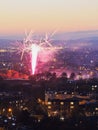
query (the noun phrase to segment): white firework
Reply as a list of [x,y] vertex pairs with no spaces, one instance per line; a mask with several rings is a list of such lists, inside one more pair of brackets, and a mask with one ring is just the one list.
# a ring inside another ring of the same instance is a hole
[[39,46],[40,50],[41,52],[41,50],[44,51],[48,51],[48,54],[50,50],[50,53],[54,51],[56,51],[60,49],[64,49],[63,48],[62,46],[53,46],[51,43],[52,39],[51,39],[56,32],[55,30],[51,35],[49,35],[46,33],[44,38],[40,38],[40,40],[36,40],[32,38],[34,33],[31,29],[30,33],[27,33],[25,30],[25,37],[23,41],[21,42],[17,41],[14,45],[15,50],[16,48],[17,53],[20,53],[21,55],[21,61],[23,59],[24,53],[31,53],[32,49],[32,45],[34,45]]

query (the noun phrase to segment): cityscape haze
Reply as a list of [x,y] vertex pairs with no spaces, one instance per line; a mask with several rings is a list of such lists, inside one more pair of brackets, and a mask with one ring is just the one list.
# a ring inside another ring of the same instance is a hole
[[98,0],[30,0],[0,0],[0,130],[68,130],[88,130],[92,129],[97,130],[98,128],[98,12]]

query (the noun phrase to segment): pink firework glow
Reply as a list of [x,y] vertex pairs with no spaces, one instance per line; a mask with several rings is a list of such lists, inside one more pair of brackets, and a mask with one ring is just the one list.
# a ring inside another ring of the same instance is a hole
[[41,67],[42,66],[48,62],[54,59],[54,55],[58,49],[62,49],[62,47],[58,46],[53,46],[50,41],[51,41],[50,38],[52,36],[53,36],[54,33],[51,34],[53,35],[50,35],[50,37],[46,34],[44,38],[42,38],[39,40],[35,40],[31,38],[32,32],[32,30],[28,35],[26,32],[26,38],[20,43],[21,42],[17,42],[17,46],[15,48],[21,55],[21,60],[23,59],[24,53],[27,54],[27,53],[30,54],[31,58],[30,56],[31,60],[31,74],[33,74],[34,75],[36,71],[36,67],[38,59],[39,57],[40,65],[40,66],[38,64],[38,68],[42,68]]
[[31,62],[32,72],[33,76],[35,74],[36,64],[37,66],[37,61],[38,53],[40,49],[39,46],[35,45],[37,44],[32,44],[31,47]]

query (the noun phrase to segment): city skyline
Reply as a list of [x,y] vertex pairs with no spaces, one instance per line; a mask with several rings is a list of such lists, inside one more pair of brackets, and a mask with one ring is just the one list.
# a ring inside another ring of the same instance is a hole
[[74,32],[85,31],[98,30],[98,14],[97,16],[98,8],[98,2],[97,0],[91,1],[93,0],[82,0],[84,1],[78,0],[73,0],[75,1],[69,0],[70,1],[62,0],[57,0],[59,1],[53,0],[55,1],[49,0],[28,0],[30,1],[24,0],[20,0],[22,1],[16,0],[18,1],[8,0],[10,1],[2,0],[4,1],[0,1],[0,36],[15,36],[20,35],[22,36],[24,32],[24,30],[30,31],[31,29],[35,32],[41,33],[46,32],[51,32],[55,30],[56,30],[59,32]]
[[51,130],[55,129],[60,130],[88,130],[91,128],[98,130],[98,13],[98,0],[0,0],[0,130]]

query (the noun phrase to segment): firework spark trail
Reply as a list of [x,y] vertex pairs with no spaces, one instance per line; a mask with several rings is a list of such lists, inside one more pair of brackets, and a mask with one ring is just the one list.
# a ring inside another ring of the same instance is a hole
[[34,76],[36,67],[38,54],[40,48],[35,44],[32,44],[31,49],[31,61],[32,73]]

